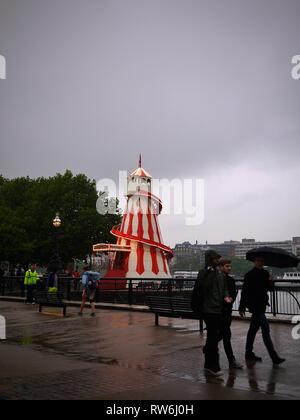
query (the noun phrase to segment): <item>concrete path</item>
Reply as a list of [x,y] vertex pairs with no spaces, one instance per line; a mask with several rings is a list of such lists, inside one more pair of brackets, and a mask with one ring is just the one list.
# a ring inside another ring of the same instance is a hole
[[[161,319],[161,327],[154,327],[154,315],[145,313],[105,310],[99,311],[95,319],[90,318],[88,313],[82,318],[78,318],[76,308],[69,308],[69,316],[65,319],[59,316],[55,310],[47,310],[48,314],[40,315],[36,307],[28,306],[18,303],[0,302],[0,314],[7,318],[7,341],[0,343],[0,399],[68,399],[159,400],[167,399],[178,400],[227,399],[300,399],[300,341],[293,340],[291,334],[292,326],[284,324],[273,324],[272,329],[274,340],[279,351],[289,361],[283,367],[274,369],[262,343],[261,335],[258,336],[256,352],[264,358],[264,363],[246,368],[242,371],[229,372],[222,348],[222,362],[225,372],[224,382],[206,377],[203,372],[203,360],[202,349],[205,337],[200,337],[197,322],[184,320]],[[233,343],[238,359],[243,360],[245,339],[248,323],[236,321],[233,325]]]

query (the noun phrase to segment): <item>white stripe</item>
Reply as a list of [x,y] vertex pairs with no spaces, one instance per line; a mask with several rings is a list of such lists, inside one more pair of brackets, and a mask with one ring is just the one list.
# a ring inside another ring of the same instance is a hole
[[156,251],[157,255],[157,260],[159,269],[159,273],[158,276],[160,277],[164,277],[165,275],[163,262],[160,250],[157,249]]
[[145,251],[144,257],[145,275],[146,278],[147,276],[148,278],[149,274],[153,275],[152,270],[152,259],[150,249],[150,247],[146,245],[144,245],[144,253]]
[[148,239],[148,240],[150,239],[149,232],[149,225],[147,215],[143,215],[143,221],[142,221],[144,233],[144,239]]
[[131,244],[132,250],[131,254],[130,252],[129,260],[127,277],[137,277],[136,267],[137,265],[137,243],[133,242]]

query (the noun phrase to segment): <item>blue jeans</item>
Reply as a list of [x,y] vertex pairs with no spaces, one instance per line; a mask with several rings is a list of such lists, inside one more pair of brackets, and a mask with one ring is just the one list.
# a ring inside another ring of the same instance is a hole
[[277,357],[277,354],[274,348],[270,332],[270,327],[267,319],[265,313],[253,313],[249,330],[247,338],[246,351],[246,357],[251,355],[253,353],[253,349],[256,336],[260,328],[261,328],[264,343],[268,351],[271,358],[273,359]]

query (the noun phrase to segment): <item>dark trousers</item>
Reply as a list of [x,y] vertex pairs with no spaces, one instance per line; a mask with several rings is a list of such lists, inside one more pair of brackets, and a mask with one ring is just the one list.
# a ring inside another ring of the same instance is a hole
[[274,359],[277,355],[271,337],[269,324],[265,314],[263,313],[253,313],[249,330],[247,338],[246,351],[246,356],[252,355],[255,339],[258,331],[261,328],[264,343],[268,351],[271,358]]
[[35,285],[28,285],[27,288],[27,297],[26,302],[29,303],[33,303],[35,299],[36,287]]
[[207,339],[206,344],[204,349],[205,359],[205,368],[209,369],[213,369],[220,370],[219,355],[218,344],[220,339],[222,328],[222,318],[221,314],[204,314],[204,320],[206,325],[207,333]]
[[226,312],[222,314],[222,325],[221,332],[220,341],[223,340],[224,349],[227,357],[230,364],[234,362],[235,361],[235,357],[233,351],[231,341],[232,335],[231,331],[232,317],[232,313],[230,312]]

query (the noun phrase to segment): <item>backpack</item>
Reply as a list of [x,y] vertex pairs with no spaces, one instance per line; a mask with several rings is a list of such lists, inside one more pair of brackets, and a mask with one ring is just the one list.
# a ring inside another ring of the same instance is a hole
[[97,273],[92,272],[88,272],[87,274],[88,278],[87,283],[87,288],[92,291],[97,290],[98,286],[99,278],[99,274]]
[[199,316],[201,318],[203,317],[204,305],[203,284],[206,278],[209,274],[209,270],[205,269],[199,272],[198,278],[195,284],[194,291],[193,289],[191,304],[193,312]]

